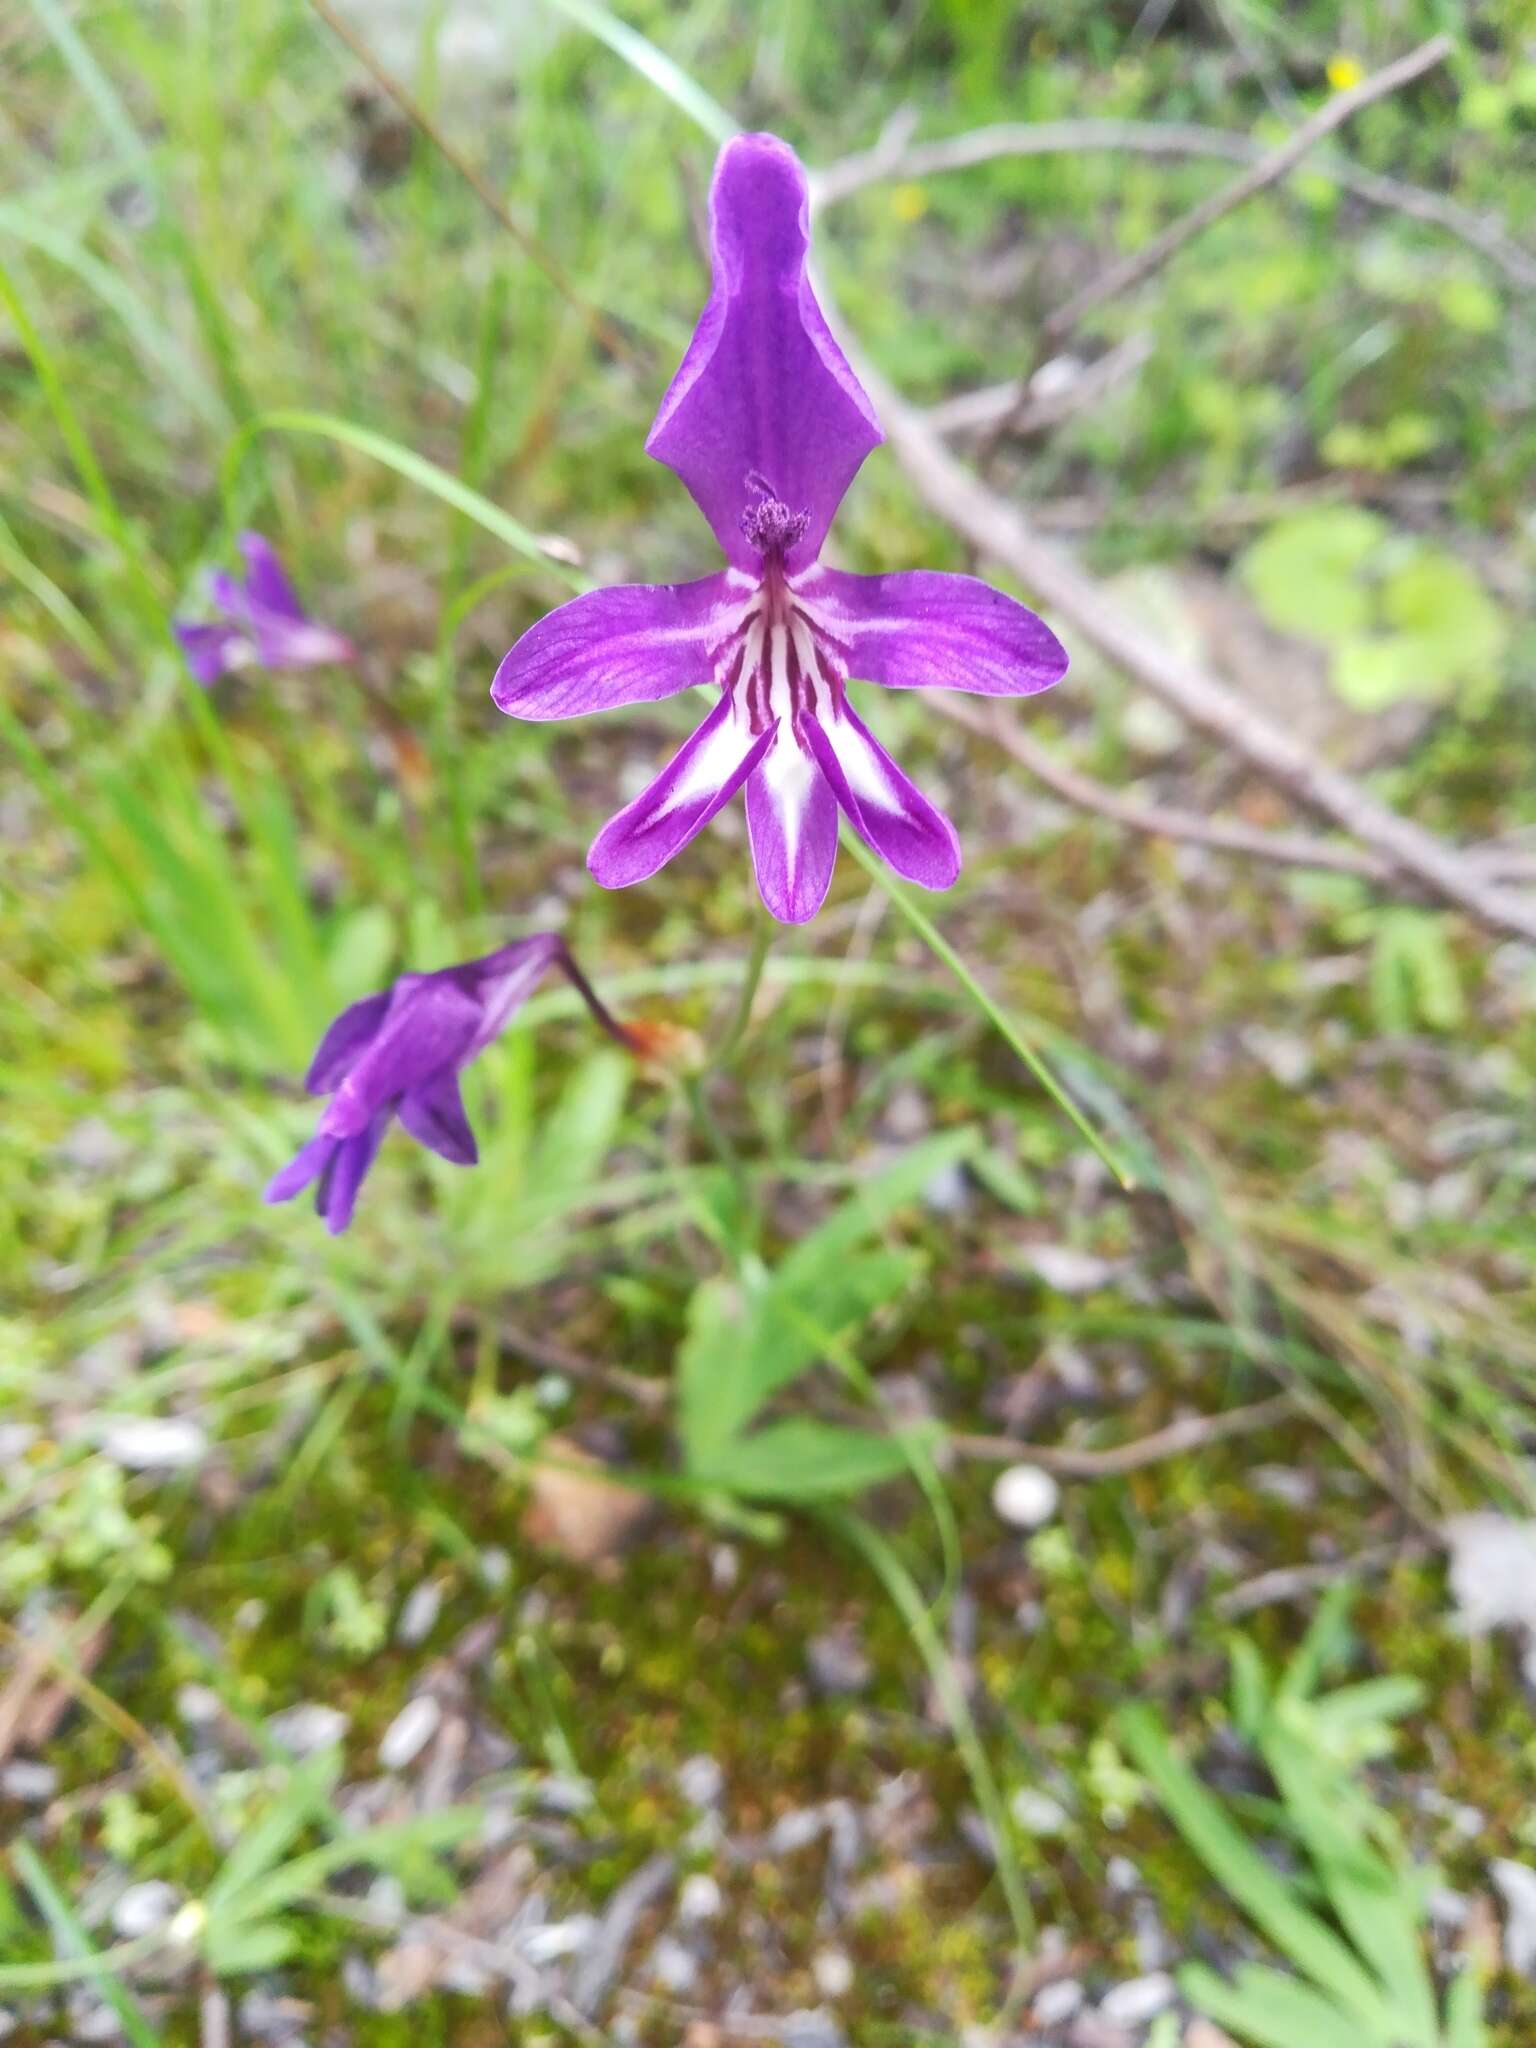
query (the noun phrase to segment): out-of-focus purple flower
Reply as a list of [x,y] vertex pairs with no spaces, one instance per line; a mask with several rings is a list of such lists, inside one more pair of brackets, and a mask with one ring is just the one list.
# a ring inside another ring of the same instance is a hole
[[712,680],[721,700],[659,777],[597,835],[588,862],[599,884],[619,887],[653,875],[745,784],[751,850],[764,903],[783,921],[810,919],[824,900],[835,860],[839,812],[900,875],[933,889],[950,885],[960,869],[960,848],[950,821],[914,787],[853,711],[844,688],[850,676],[899,689],[939,685],[992,696],[1034,693],[1060,680],[1068,658],[1052,632],[1027,608],[972,577],[921,571],[861,577],[823,565],[817,557],[835,511],[865,456],[883,437],[870,403],[829,330],[808,283],[809,215],[805,175],[793,152],[773,135],[735,137],[720,153],[712,190],[713,291],[645,444],[689,489],[729,560],[725,571],[682,585],[614,587],[580,596],[535,624],[501,662],[491,693],[501,711],[540,721],[655,700]]
[[259,534],[247,531],[238,537],[247,572],[244,580],[218,570],[209,577],[209,589],[220,618],[210,622],[175,622],[175,631],[195,680],[206,687],[233,670],[253,665],[271,669],[299,668],[352,661],[356,653],[352,642],[340,632],[307,616],[269,542]]
[[558,933],[539,933],[445,970],[403,974],[382,992],[351,1005],[330,1025],[317,1050],[305,1081],[310,1094],[331,1096],[315,1135],[264,1190],[268,1203],[283,1203],[317,1181],[316,1208],[333,1235],[348,1227],[360,1188],[390,1122],[396,1115],[410,1136],[455,1165],[473,1166],[479,1154],[461,1099],[458,1075],[502,1031],[551,966],[558,966],[574,984],[599,1024],[628,1048],[634,1043],[598,998]]

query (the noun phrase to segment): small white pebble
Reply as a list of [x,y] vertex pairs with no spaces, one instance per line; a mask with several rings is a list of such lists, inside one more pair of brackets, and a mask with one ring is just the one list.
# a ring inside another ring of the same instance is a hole
[[406,1646],[418,1646],[430,1635],[441,1613],[443,1594],[441,1585],[436,1580],[424,1580],[413,1588],[403,1604],[396,1629],[396,1640]]
[[1010,1803],[1012,1817],[1024,1831],[1034,1836],[1049,1836],[1061,1834],[1068,1825],[1069,1815],[1060,1802],[1037,1788],[1025,1786],[1015,1792]]
[[206,1432],[195,1422],[182,1418],[124,1417],[108,1421],[102,1432],[101,1447],[107,1457],[126,1470],[183,1469],[201,1462],[209,1447]]
[[718,1882],[705,1872],[694,1872],[687,1877],[680,1889],[678,1909],[680,1918],[687,1922],[694,1923],[713,1919],[720,1914],[723,1904],[723,1896]]
[[597,1930],[598,1923],[594,1915],[577,1915],[568,1919],[528,1930],[520,1938],[519,1945],[527,1961],[536,1966],[578,1953],[589,1946]]
[[812,1971],[818,1990],[824,1998],[834,1999],[844,1997],[855,1983],[855,1972],[849,1957],[840,1950],[828,1949],[817,1953],[812,1960]]
[[664,1935],[656,1943],[650,1958],[650,1976],[663,1990],[673,1995],[685,1994],[693,1988],[699,1976],[699,1961],[686,1946],[672,1936]]
[[484,1584],[492,1590],[499,1590],[509,1583],[512,1572],[512,1563],[509,1553],[498,1546],[488,1546],[479,1554],[479,1565]]
[[304,1758],[337,1745],[345,1738],[349,1725],[349,1717],[342,1711],[319,1702],[302,1702],[271,1717],[266,1730],[273,1741],[293,1756]]
[[189,1682],[179,1688],[176,1695],[177,1716],[190,1728],[208,1727],[218,1722],[222,1715],[223,1709],[219,1696],[213,1689],[205,1685]]
[[1041,1527],[1053,1516],[1059,1503],[1060,1489],[1053,1476],[1038,1466],[1022,1463],[1007,1468],[999,1474],[992,1488],[992,1504],[1000,1519],[1012,1527],[1031,1530]]
[[24,1804],[41,1805],[51,1799],[58,1789],[59,1777],[57,1770],[46,1763],[25,1759],[16,1759],[0,1770],[0,1795]]
[[126,1941],[136,1940],[152,1934],[169,1925],[182,1905],[182,1894],[172,1885],[160,1879],[130,1885],[119,1897],[112,1908],[112,1924],[119,1937]]
[[1075,1978],[1067,1977],[1045,1984],[1036,1994],[1032,2002],[1031,2018],[1040,2025],[1048,2027],[1062,2024],[1074,2016],[1084,2003],[1085,1994],[1082,1986]]
[[687,1759],[679,1766],[676,1776],[678,1788],[684,1798],[696,1808],[707,1808],[719,1801],[725,1780],[722,1768],[716,1759],[706,1754],[698,1754]]
[[1099,2012],[1105,2018],[1116,2023],[1135,2025],[1148,2022],[1172,2002],[1176,1994],[1176,1987],[1171,1976],[1164,1972],[1156,1972],[1118,1985],[1100,2001]]
[[379,1760],[384,1769],[403,1770],[421,1753],[438,1729],[442,1718],[441,1704],[433,1695],[423,1694],[407,1702],[390,1724],[379,1744]]

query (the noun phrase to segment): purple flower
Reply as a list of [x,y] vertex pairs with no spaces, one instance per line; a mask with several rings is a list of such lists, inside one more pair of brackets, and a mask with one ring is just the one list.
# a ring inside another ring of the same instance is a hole
[[479,1155],[459,1091],[459,1073],[503,1030],[552,965],[558,965],[578,989],[599,1024],[628,1047],[632,1040],[597,997],[558,933],[540,933],[442,971],[402,974],[388,989],[347,1007],[326,1031],[305,1080],[310,1094],[331,1096],[315,1135],[264,1190],[268,1203],[283,1203],[317,1181],[316,1209],[333,1235],[348,1227],[363,1180],[394,1115],[412,1137],[453,1164],[472,1166]]
[[972,577],[921,571],[861,577],[823,565],[818,558],[832,516],[866,455],[883,437],[869,401],[828,328],[807,280],[808,202],[804,173],[792,150],[772,135],[744,135],[725,145],[712,188],[713,290],[645,445],[686,484],[728,558],[729,568],[688,584],[614,587],[580,596],[535,624],[501,662],[491,693],[500,710],[529,720],[549,720],[655,699],[713,680],[721,699],[661,775],[597,835],[588,862],[599,884],[619,888],[654,874],[744,785],[753,858],[764,902],[780,920],[809,920],[824,901],[835,860],[839,812],[900,875],[934,889],[953,883],[961,860],[950,821],[914,787],[853,711],[844,688],[850,675],[895,689],[942,686],[989,695],[1028,694],[1058,681],[1068,658],[1049,628],[1023,606]]
[[209,623],[176,622],[175,630],[195,680],[207,687],[227,673],[253,664],[270,669],[297,668],[351,661],[356,653],[352,642],[335,629],[312,620],[306,615],[270,543],[260,534],[245,531],[238,540],[248,570],[244,581],[218,570],[208,579],[211,596],[222,617]]

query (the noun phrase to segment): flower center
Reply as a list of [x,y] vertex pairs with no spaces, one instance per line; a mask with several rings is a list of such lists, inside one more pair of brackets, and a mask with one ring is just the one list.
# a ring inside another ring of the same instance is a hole
[[807,593],[820,573],[814,568],[793,579],[773,560],[755,583],[740,572],[732,572],[739,585],[751,592],[717,657],[716,677],[723,690],[734,698],[735,711],[755,735],[783,723],[797,737],[802,719],[835,717],[847,671],[843,649]]
[[807,511],[795,512],[774,496],[762,496],[744,510],[740,519],[741,530],[749,542],[766,560],[779,559],[805,535],[811,521]]

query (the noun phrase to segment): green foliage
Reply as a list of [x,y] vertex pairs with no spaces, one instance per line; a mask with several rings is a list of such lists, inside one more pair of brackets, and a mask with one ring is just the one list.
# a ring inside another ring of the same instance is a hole
[[750,1429],[765,1404],[824,1356],[831,1356],[880,1309],[895,1303],[907,1291],[922,1263],[915,1252],[871,1247],[868,1242],[943,1170],[970,1155],[975,1140],[967,1131],[919,1144],[868,1180],[771,1270],[748,1268],[731,1280],[712,1278],[695,1290],[677,1366],[679,1425],[688,1472],[694,1479],[729,1492],[788,1502],[854,1492],[908,1468],[913,1454],[902,1432],[884,1437],[805,1419]]
[[1393,1819],[1373,1800],[1360,1776],[1360,1765],[1389,1751],[1393,1722],[1422,1703],[1422,1688],[1391,1676],[1320,1694],[1319,1685],[1345,1644],[1347,1586],[1325,1601],[1304,1643],[1279,1678],[1272,1678],[1254,1646],[1240,1638],[1233,1646],[1234,1722],[1265,1763],[1281,1797],[1277,1820],[1302,1852],[1331,1919],[1302,1902],[1302,1888],[1283,1877],[1177,1754],[1152,1708],[1126,1709],[1117,1722],[1127,1748],[1186,1842],[1216,1881],[1298,1972],[1289,1976],[1266,1964],[1241,1963],[1227,1980],[1200,1964],[1184,1968],[1180,1984],[1191,2001],[1252,2048],[1291,2048],[1303,2038],[1326,2048],[1481,2048],[1486,2040],[1478,1978],[1465,1968],[1438,2007],[1424,1952],[1426,1878],[1411,1864]]
[[1350,708],[1371,713],[1408,697],[1442,698],[1457,684],[1470,686],[1477,701],[1485,703],[1496,689],[1508,630],[1501,610],[1467,566],[1441,547],[1395,534],[1380,517],[1356,506],[1325,506],[1292,515],[1274,526],[1242,554],[1238,569],[1268,623],[1328,648],[1332,684]]

